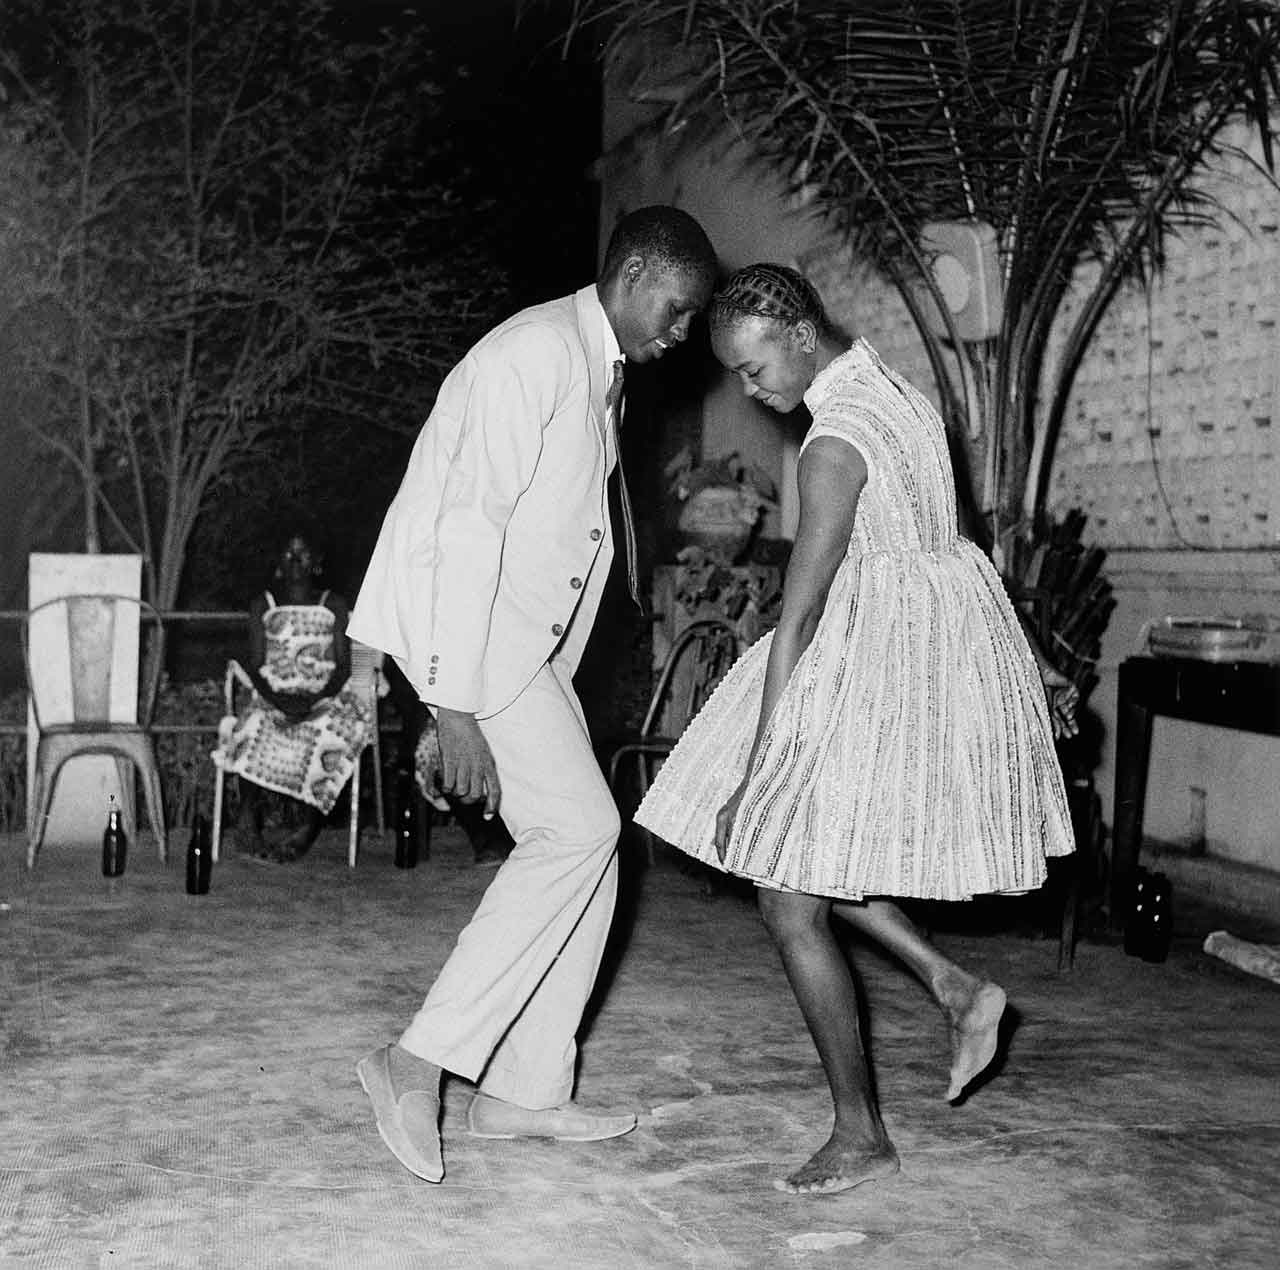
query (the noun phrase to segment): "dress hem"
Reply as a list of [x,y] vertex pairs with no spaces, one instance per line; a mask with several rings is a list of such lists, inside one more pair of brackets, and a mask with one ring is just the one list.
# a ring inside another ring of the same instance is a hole
[[[727,876],[737,877],[768,890],[858,902],[868,899],[910,899],[949,902],[965,902],[981,896],[1003,897],[1012,898],[1031,894],[1043,888],[1048,879],[1048,868],[1043,866],[1038,880],[1031,885],[1017,888],[987,890],[983,889],[946,893],[939,891],[927,893],[890,889],[865,889],[860,891],[831,886],[816,890],[806,890],[785,884],[763,873],[728,867],[674,843],[668,843],[676,850],[701,864]],[[1066,851],[1046,858],[1062,858],[1074,852]]]

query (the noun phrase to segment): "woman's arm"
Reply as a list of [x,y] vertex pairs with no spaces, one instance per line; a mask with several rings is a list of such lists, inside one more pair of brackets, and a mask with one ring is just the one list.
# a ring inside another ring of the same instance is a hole
[[848,548],[860,496],[867,479],[867,467],[861,452],[838,437],[815,437],[803,451],[798,469],[800,512],[796,540],[786,571],[781,617],[774,632],[766,670],[761,710],[746,770],[741,783],[717,817],[716,847],[723,861],[736,812],[771,716],[798,662],[812,640],[825,607],[829,589]]

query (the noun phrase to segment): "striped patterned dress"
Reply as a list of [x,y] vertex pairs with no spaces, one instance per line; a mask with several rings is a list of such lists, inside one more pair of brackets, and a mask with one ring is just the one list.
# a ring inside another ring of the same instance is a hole
[[[724,867],[763,886],[841,898],[900,896],[957,900],[985,893],[1027,891],[1045,881],[1045,859],[1074,850],[1068,811],[1039,671],[1005,590],[985,554],[957,534],[955,492],[943,424],[927,399],[885,366],[867,343],[860,341],[820,372],[804,398],[815,420],[804,442],[831,435],[856,445],[869,469],[848,551],[834,578],[816,634],[789,679],[766,730],[735,824]],[[636,822],[710,866],[719,867],[713,843],[716,814],[742,778],[756,730],[771,636],[766,635],[744,654],[686,730],[637,812]]]

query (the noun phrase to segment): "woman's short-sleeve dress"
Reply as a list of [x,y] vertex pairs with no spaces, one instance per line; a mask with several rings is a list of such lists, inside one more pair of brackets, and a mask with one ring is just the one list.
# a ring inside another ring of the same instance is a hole
[[803,444],[823,435],[840,438],[857,447],[869,469],[849,547],[833,581],[819,625],[774,709],[739,810],[723,867],[713,843],[716,813],[742,779],[757,725],[771,636],[767,634],[743,655],[681,738],[637,811],[636,822],[700,860],[773,888],[844,898],[895,896],[957,900],[985,893],[1027,891],[1044,882],[1047,858],[1074,850],[1068,810],[1038,668],[1007,594],[986,555],[957,533],[955,492],[943,424],[929,402],[860,341],[821,371],[804,397],[814,422]]

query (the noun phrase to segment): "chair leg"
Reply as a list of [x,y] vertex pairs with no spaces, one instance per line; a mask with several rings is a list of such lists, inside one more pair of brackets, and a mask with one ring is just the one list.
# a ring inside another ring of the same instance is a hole
[[148,748],[140,774],[142,778],[148,813],[158,845],[158,857],[162,864],[167,863],[168,858],[166,825],[163,806],[163,795],[159,773],[154,756],[154,751]]
[[1065,892],[1061,923],[1057,966],[1059,970],[1073,969],[1077,936],[1077,925],[1079,904],[1080,878],[1078,861],[1073,859],[1067,867],[1072,871]]
[[373,768],[375,803],[375,824],[380,835],[384,834],[386,826],[385,821],[383,779],[380,738],[375,720],[371,745]]
[[214,787],[211,833],[211,861],[217,864],[219,857],[224,795],[224,784],[225,776],[222,767],[215,764]]
[[354,869],[356,866],[358,839],[359,799],[360,787],[360,761],[358,756],[352,771],[350,793],[350,809],[348,843],[348,867]]
[[113,758],[120,790],[120,804],[123,826],[130,840],[136,843],[138,825],[136,791],[136,775],[134,765],[129,756],[116,751]]
[[[610,760],[607,779],[609,788],[615,800],[618,799],[618,776],[623,758],[635,757],[637,765],[637,782],[641,799],[647,794],[650,784],[649,765],[652,755],[647,754],[643,746],[627,744],[616,749]],[[656,863],[656,858],[653,835],[643,827],[637,826],[645,844],[648,862],[651,867]]]
[[[642,801],[648,791],[650,785],[648,756],[641,751],[637,756],[640,797]],[[656,863],[656,858],[653,833],[642,828],[649,867],[654,867]]]
[[1071,781],[1066,790],[1076,851],[1060,866],[1067,871],[1059,938],[1058,970],[1073,969],[1077,941],[1081,895],[1086,875],[1086,859],[1091,863],[1095,849],[1096,833],[1094,820],[1097,797],[1092,778],[1079,778]]
[[27,869],[33,868],[38,851],[43,842],[61,763],[56,762],[46,771],[46,755],[38,750],[34,776],[34,787],[32,791],[32,814],[27,857]]

